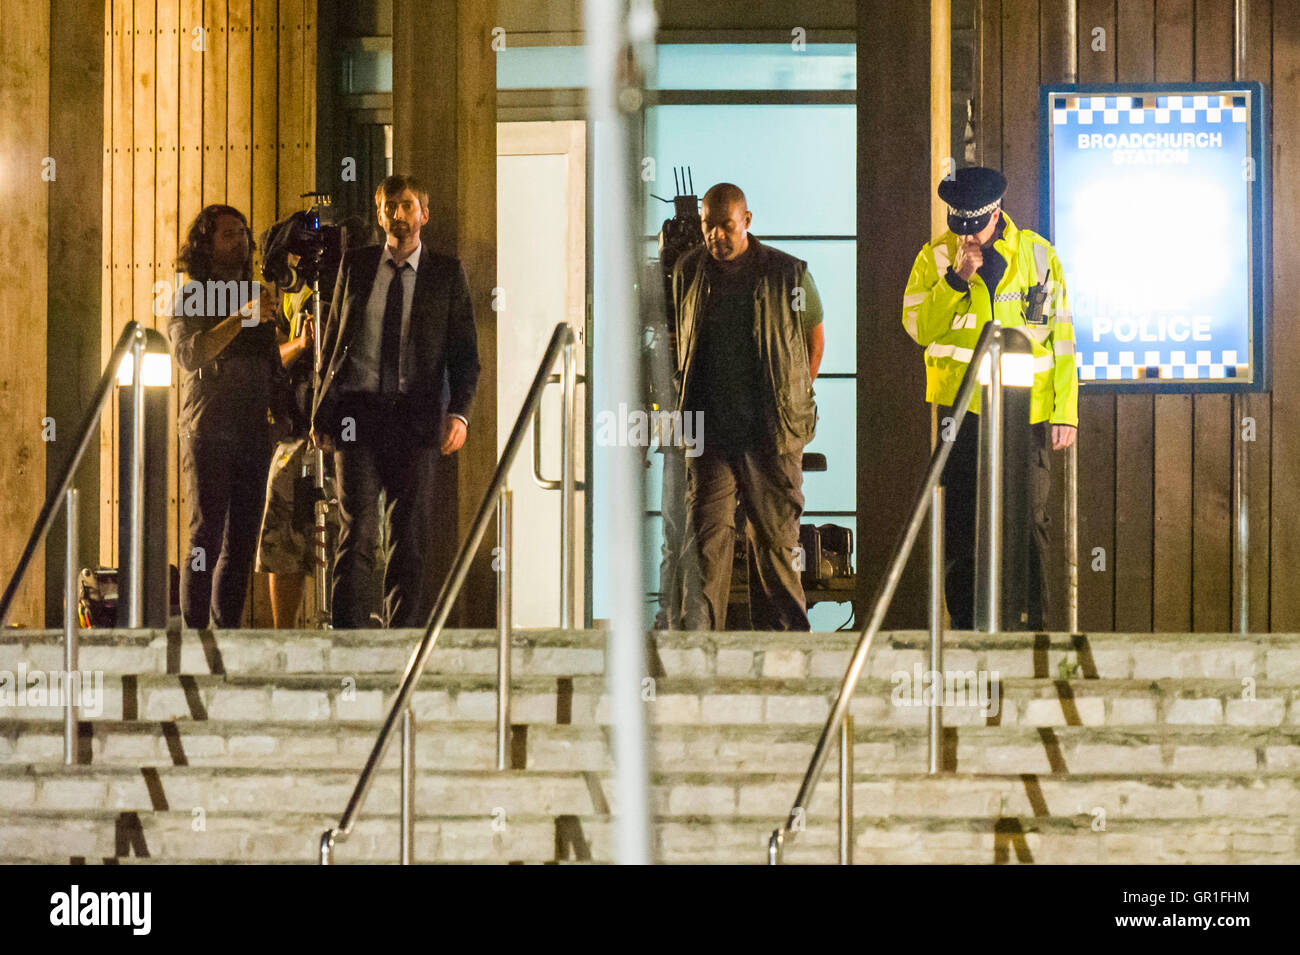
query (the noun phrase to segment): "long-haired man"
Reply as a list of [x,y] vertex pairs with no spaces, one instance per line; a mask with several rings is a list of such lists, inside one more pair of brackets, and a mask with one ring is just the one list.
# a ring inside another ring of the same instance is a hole
[[179,422],[181,461],[188,491],[190,548],[182,572],[182,606],[187,627],[239,627],[256,546],[271,448],[268,415],[273,377],[281,367],[274,326],[276,291],[253,283],[253,243],[245,215],[229,205],[208,205],[193,220],[176,261],[188,280],[174,303],[167,330],[176,360],[182,370],[182,402]]

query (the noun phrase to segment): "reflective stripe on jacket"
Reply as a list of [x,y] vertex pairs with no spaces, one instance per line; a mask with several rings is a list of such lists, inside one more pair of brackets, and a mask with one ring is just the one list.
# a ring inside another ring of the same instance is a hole
[[[1076,426],[1078,386],[1074,332],[1064,280],[1064,270],[1052,246],[1039,234],[1018,228],[1003,211],[1004,233],[985,254],[1000,254],[1009,264],[992,297],[979,273],[971,275],[967,291],[958,291],[944,277],[955,257],[960,239],[949,230],[925,246],[916,258],[904,294],[902,320],[905,330],[918,344],[925,345],[926,401],[952,405],[983,326],[995,318],[1003,326],[1024,328],[1032,341],[1034,376],[1031,403],[1031,421]],[[1044,321],[1041,325],[1026,325],[1029,287],[1044,282],[1048,293],[1042,312]],[[969,410],[979,413],[979,394],[977,388]]]

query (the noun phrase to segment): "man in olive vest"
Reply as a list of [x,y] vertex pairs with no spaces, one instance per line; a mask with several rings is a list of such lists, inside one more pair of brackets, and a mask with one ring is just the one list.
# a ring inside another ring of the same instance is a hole
[[672,294],[677,326],[677,379],[680,411],[696,417],[695,433],[705,436],[701,447],[686,454],[686,518],[683,593],[683,625],[686,629],[725,630],[734,549],[736,496],[739,491],[746,515],[751,619],[755,630],[809,630],[805,599],[797,563],[802,506],[802,449],[813,438],[817,416],[813,387],[824,346],[821,303],[806,263],[759,242],[747,232],[752,218],[743,192],[735,185],[720,182],[704,195],[701,212],[705,244],[682,255],[673,269]]

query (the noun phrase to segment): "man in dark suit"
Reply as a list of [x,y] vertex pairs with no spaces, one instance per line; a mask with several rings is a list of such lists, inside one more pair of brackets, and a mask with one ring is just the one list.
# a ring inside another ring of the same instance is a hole
[[382,488],[387,498],[388,544],[384,583],[383,619],[387,627],[424,626],[432,599],[422,584],[432,521],[438,519],[435,482],[438,452],[446,456],[459,450],[466,439],[470,410],[480,370],[473,312],[467,282],[459,260],[421,248],[420,229],[428,220],[428,192],[413,176],[388,176],[375,191],[378,220],[387,237],[384,245],[348,251],[341,263],[322,342],[320,379],[312,414],[312,441],[333,453],[339,495],[341,526],[333,576],[333,623],[338,628],[357,628],[367,624],[379,524],[378,494]]

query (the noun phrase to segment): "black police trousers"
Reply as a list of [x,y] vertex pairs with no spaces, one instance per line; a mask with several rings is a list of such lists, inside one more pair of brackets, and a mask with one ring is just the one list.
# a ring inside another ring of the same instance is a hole
[[[1004,473],[1005,513],[1003,537],[1002,630],[1041,630],[1048,607],[1046,563],[1050,524],[1048,502],[1050,493],[1051,427],[1047,422],[1031,425],[1027,434],[1016,436],[1009,425],[1004,431],[1008,451]],[[957,435],[941,482],[945,488],[945,593],[952,628],[961,631],[975,628],[975,570],[979,416],[968,413]],[[952,408],[939,406],[940,434],[943,420],[952,415]]]

